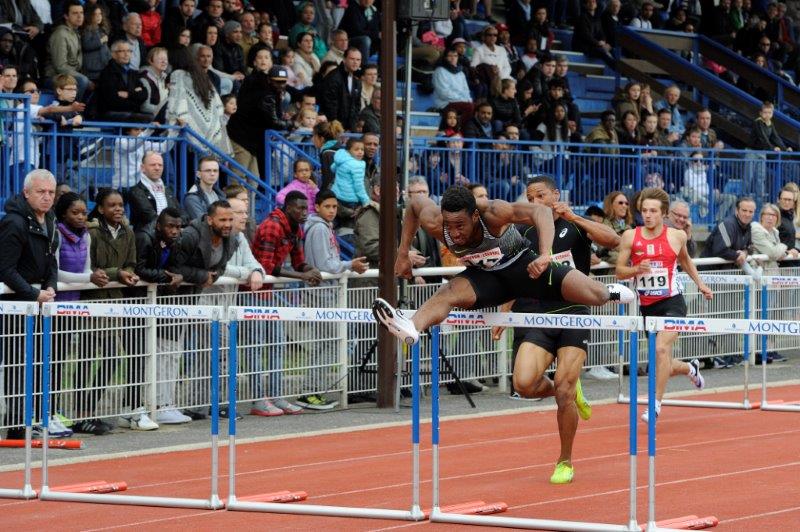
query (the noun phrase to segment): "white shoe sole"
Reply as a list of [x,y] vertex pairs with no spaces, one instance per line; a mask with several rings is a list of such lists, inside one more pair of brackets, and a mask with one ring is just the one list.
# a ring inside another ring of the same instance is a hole
[[389,303],[379,297],[373,304],[372,310],[376,321],[384,326],[389,332],[408,345],[414,345],[419,339],[419,333],[411,321],[404,317],[400,311],[393,308]]
[[617,283],[607,284],[606,286],[610,293],[618,294],[619,297],[609,301],[612,301],[621,304],[626,304],[635,301],[635,296],[634,292],[624,285]]

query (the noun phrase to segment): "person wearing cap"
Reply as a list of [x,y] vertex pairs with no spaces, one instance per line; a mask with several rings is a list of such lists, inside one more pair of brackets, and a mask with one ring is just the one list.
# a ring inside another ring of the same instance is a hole
[[288,131],[291,127],[291,122],[282,119],[283,115],[281,106],[289,73],[285,66],[273,66],[268,73],[255,70],[245,78],[237,97],[237,110],[230,118],[227,128],[236,161],[256,176],[266,176],[265,166],[264,130]]
[[498,32],[498,45],[504,48],[507,54],[509,63],[514,71],[517,69],[520,59],[516,46],[514,46],[511,40],[511,35],[509,31],[509,27],[503,23],[499,23],[495,26]]
[[246,69],[244,58],[244,52],[240,44],[243,36],[241,24],[232,20],[225,23],[222,32],[224,37],[221,42],[219,49],[223,67],[221,71],[236,76],[240,79],[244,79],[244,73]]
[[326,54],[328,50],[327,46],[324,41],[319,35],[314,25],[316,10],[312,2],[306,2],[300,5],[299,14],[299,20],[290,30],[288,36],[289,43],[296,43],[300,34],[307,33],[313,37],[313,52],[317,59],[322,59]]
[[468,44],[466,40],[460,37],[459,37],[452,40],[450,47],[456,51],[458,55],[458,63],[464,70],[466,73],[471,68],[469,56],[468,58],[467,54]]

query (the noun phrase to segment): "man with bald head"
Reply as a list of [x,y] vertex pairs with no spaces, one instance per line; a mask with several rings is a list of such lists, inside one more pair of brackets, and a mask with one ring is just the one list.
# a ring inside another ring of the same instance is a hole
[[172,189],[166,186],[162,179],[164,164],[162,155],[154,151],[147,151],[143,156],[140,169],[141,173],[139,182],[129,189],[128,196],[131,224],[136,232],[154,222],[163,209],[169,207],[178,209],[182,214],[182,220],[190,220],[182,209]]

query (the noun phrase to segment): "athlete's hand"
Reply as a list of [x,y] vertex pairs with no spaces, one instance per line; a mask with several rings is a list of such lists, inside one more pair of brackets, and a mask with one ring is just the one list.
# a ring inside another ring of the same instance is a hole
[[713,298],[713,293],[711,289],[703,283],[698,284],[698,290],[702,293],[706,300],[712,300]]
[[496,326],[491,328],[492,339],[495,341],[499,341],[503,332],[506,328],[507,327],[500,326]]
[[407,252],[405,253],[398,253],[398,255],[395,264],[395,275],[400,278],[411,279],[412,275],[412,265],[411,261]]
[[553,207],[553,211],[566,221],[571,222],[579,218],[571,209],[567,203],[563,202],[556,202]]
[[551,260],[551,256],[548,254],[544,255],[541,255],[535,259],[535,260],[528,264],[527,270],[531,278],[535,279],[539,277],[549,267]]
[[642,261],[636,266],[636,275],[646,274],[651,272],[651,268],[649,259],[646,259]]

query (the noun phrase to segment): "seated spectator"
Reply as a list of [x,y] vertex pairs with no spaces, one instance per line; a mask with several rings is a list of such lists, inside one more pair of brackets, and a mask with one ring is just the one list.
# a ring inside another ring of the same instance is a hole
[[[381,189],[380,176],[375,176],[369,183],[369,202],[357,213],[354,225],[354,236],[355,256],[365,258],[368,263],[368,268],[378,269],[380,261],[379,250],[380,228],[380,199]],[[357,279],[350,280],[354,287],[377,286],[377,279]]]
[[665,226],[681,230],[685,232],[687,236],[687,242],[686,246],[689,257],[695,257],[697,252],[697,244],[693,239],[691,218],[689,204],[681,200],[673,200],[670,205],[667,217],[664,221]]
[[226,199],[218,184],[220,173],[220,165],[216,158],[212,156],[204,156],[199,160],[195,183],[190,189],[183,200],[185,210],[188,215],[188,221],[198,220],[202,218],[208,213],[210,205],[218,201]]
[[617,46],[617,34],[621,25],[620,12],[622,5],[620,0],[609,0],[604,9],[601,15],[601,27],[608,43],[613,48]]
[[718,140],[716,131],[710,127],[712,118],[710,110],[705,107],[696,113],[696,126],[699,130],[701,137],[701,146],[705,149],[724,149],[725,145],[722,141]]
[[0,26],[0,66],[9,65],[13,65],[17,66],[20,76],[25,79],[38,79],[40,75],[39,70],[39,64],[34,48],[22,38],[17,37],[10,29]]
[[[511,42],[515,45],[520,46],[524,45],[533,28],[534,20],[534,13],[531,0],[517,0],[507,3],[507,13],[506,20],[507,20],[511,38]],[[534,38],[534,42],[538,45],[538,41]]]
[[[548,16],[548,12],[546,7],[542,5],[535,6],[533,25],[528,35],[535,37],[539,51],[543,53],[551,50],[552,44],[555,39]],[[553,24],[560,25],[566,22],[566,15],[563,10],[556,9],[553,14],[554,18]],[[566,6],[566,2],[561,5]]]
[[702,141],[700,129],[696,127],[692,127],[687,130],[685,135],[683,139],[679,145],[679,147],[687,148],[695,150],[702,150]]
[[[734,14],[731,9],[731,0],[720,0],[719,4],[715,7],[709,18],[708,16],[709,27],[705,29],[706,21],[703,22],[703,30],[709,37],[726,46],[733,44],[738,29],[734,23]],[[736,14],[737,16],[741,14],[741,9]]]
[[[246,65],[248,74],[254,71],[258,71],[266,73],[274,66],[272,51],[261,44],[257,43],[251,47],[246,57],[247,61]],[[283,64],[286,68],[290,80],[294,74],[291,69],[291,65],[286,65],[280,61],[286,61],[285,55],[291,54],[291,60],[293,65],[294,53],[289,47],[280,53],[278,64]]]
[[[621,127],[617,129],[619,144],[632,146],[639,145],[641,142],[638,126],[638,121],[633,111],[627,110],[622,115]],[[623,153],[634,154],[638,153],[638,150],[630,149],[620,152]]]
[[210,48],[213,54],[212,68],[219,72],[224,72],[224,66],[223,54],[220,42],[220,34],[221,30],[212,25],[206,27],[203,39],[198,42]]
[[345,52],[346,52],[349,46],[349,41],[347,32],[341,29],[337,29],[332,32],[331,36],[331,45],[326,54],[321,59],[322,62],[326,61],[330,61],[334,62],[338,65],[343,61]]
[[532,83],[533,89],[533,99],[539,104],[547,94],[549,82],[554,79],[556,68],[556,61],[554,56],[548,54],[542,56],[537,66],[528,73],[527,78]]
[[[113,155],[113,162],[114,172],[112,178],[112,188],[116,190],[122,190],[134,185],[140,178],[140,163],[147,152],[167,153],[172,147],[175,140],[156,140],[152,138],[154,133],[152,129],[140,127],[129,127],[122,130],[123,134],[114,140]],[[169,130],[168,135],[173,138],[178,135],[178,130]]]
[[321,98],[318,98],[321,112],[330,120],[338,120],[346,130],[352,130],[360,110],[361,94],[361,83],[356,74],[360,68],[362,58],[359,49],[351,48],[346,52],[344,61],[324,78],[321,90]]
[[172,43],[177,42],[178,36],[185,30],[190,30],[195,22],[196,12],[195,14],[196,0],[180,0],[176,6],[168,7],[162,25],[162,43]]
[[209,0],[205,7],[205,11],[195,17],[189,27],[192,29],[192,42],[205,42],[207,33],[206,29],[210,26],[215,27],[219,33],[226,22],[222,16],[223,12],[223,4],[222,0]]
[[341,22],[338,28],[347,32],[349,39],[349,46],[359,50],[364,61],[368,60],[372,54],[380,50],[380,17],[373,0],[354,0],[349,1]]
[[515,76],[519,79],[526,76],[535,66],[538,62],[538,46],[536,37],[531,36],[526,40],[523,52],[520,58],[520,62]]
[[788,250],[796,250],[796,231],[794,223],[795,215],[798,205],[798,194],[794,187],[787,185],[780,190],[778,198],[778,204],[780,212],[780,219],[778,223],[778,228],[781,242],[786,245]]
[[126,40],[118,40],[111,45],[112,59],[101,73],[97,84],[98,116],[101,120],[114,121],[150,121],[153,117],[140,112],[141,106],[147,96],[143,86],[139,82],[139,75],[130,63],[131,47]]
[[372,92],[372,99],[371,104],[364,108],[360,113],[357,120],[363,122],[362,133],[372,133],[379,134],[381,121],[380,118],[381,96],[381,90],[378,88]]
[[82,54],[82,72],[90,81],[95,82],[99,79],[100,74],[111,59],[111,53],[108,46],[109,42],[110,25],[105,16],[105,12],[100,4],[87,4],[83,25],[80,29]]
[[501,91],[499,95],[491,99],[491,105],[493,113],[493,129],[500,132],[506,124],[510,124],[519,125],[522,121],[522,115],[516,99],[516,81],[509,78],[501,80]]
[[242,32],[242,41],[239,43],[242,48],[244,57],[247,58],[251,47],[258,43],[259,41],[256,31],[256,21],[254,13],[250,12],[245,12],[238,18],[238,22],[241,24]]
[[[191,31],[187,28],[183,28],[176,36],[175,40],[166,42],[166,44],[168,51],[168,61],[171,66],[176,62],[176,59],[181,50],[188,49],[191,43]],[[209,67],[213,61],[212,51],[209,49],[209,55],[211,58],[208,63]]]
[[658,116],[654,114],[650,114],[644,118],[640,125],[641,130],[639,137],[641,145],[650,147],[667,146],[671,145],[666,139],[658,130]]
[[[58,265],[58,282],[75,283],[92,283],[101,288],[109,282],[109,277],[102,269],[92,270],[89,251],[91,238],[87,230],[87,210],[85,202],[77,193],[68,192],[61,195],[54,208],[59,236],[56,257]],[[76,301],[80,299],[81,291],[61,291],[55,297],[55,301]],[[61,378],[54,378],[53,383],[57,388],[61,382]]]
[[165,122],[166,112],[169,93],[169,89],[167,83],[167,71],[169,67],[167,49],[159,47],[154,47],[148,52],[146,61],[148,65],[144,67],[141,75],[142,85],[145,91],[146,97],[140,108],[140,112],[153,116],[155,121],[161,123]]
[[138,71],[144,63],[146,54],[146,47],[141,37],[142,31],[142,24],[141,17],[136,13],[131,12],[123,17],[122,33],[116,37],[115,41],[121,40],[127,43],[131,51],[129,65],[131,69]]
[[774,113],[774,105],[768,101],[763,103],[759,116],[753,123],[750,135],[749,148],[754,150],[769,151],[792,151],[792,148],[786,146],[777,131],[772,121]]
[[682,196],[690,203],[698,206],[700,216],[705,217],[708,211],[710,200],[710,189],[707,176],[707,166],[704,161],[704,157],[702,151],[696,151],[691,153],[690,158],[690,162],[684,170],[683,179],[683,186],[681,190]]
[[525,191],[524,177],[532,172],[525,166],[519,153],[514,153],[510,145],[506,142],[507,138],[502,132],[496,136],[496,142],[492,144],[493,158],[492,163],[484,171],[490,172],[491,177],[488,188],[492,197],[509,201],[516,201]]
[[306,2],[301,7],[299,11],[299,20],[290,30],[288,37],[290,43],[298,43],[300,34],[309,34],[312,38],[312,53],[317,57],[317,64],[327,53],[328,49],[324,40],[319,36],[314,24],[316,12],[314,5],[310,2]]
[[15,24],[21,27],[25,31],[29,42],[34,40],[43,30],[43,24],[35,9],[32,6],[30,0],[3,0],[0,4],[0,24],[8,25]]
[[522,127],[526,133],[527,138],[532,138],[535,134],[536,129],[539,124],[538,120],[539,116],[537,113],[541,106],[541,99],[534,98],[534,91],[531,82],[527,79],[521,79],[517,86],[517,96],[518,104],[523,116],[523,122]]
[[292,142],[306,143],[310,141],[313,134],[313,128],[318,122],[318,113],[313,109],[303,108],[295,116],[294,126],[295,127],[288,139]]
[[671,126],[672,120],[672,110],[664,108],[657,111],[657,129],[664,146],[672,146],[676,144],[680,138],[680,134],[672,130]]
[[321,65],[319,59],[315,54],[313,50],[313,36],[309,33],[298,33],[295,50],[295,57],[293,69],[303,87],[311,86],[314,75],[320,70]]
[[445,54],[443,59],[434,71],[432,81],[434,92],[434,107],[438,109],[454,108],[462,115],[466,114],[471,116],[473,109],[473,105],[466,74],[463,68],[458,62],[458,53],[451,47]]
[[462,135],[458,133],[453,133],[446,142],[440,141],[439,145],[444,149],[431,150],[421,166],[427,180],[434,185],[435,190],[441,191],[454,184],[466,185],[470,181],[465,177],[466,169],[465,155],[463,151],[464,144]]
[[613,67],[615,61],[611,53],[612,48],[604,31],[602,25],[600,18],[596,16],[597,0],[584,0],[583,9],[576,23],[572,40],[572,48],[591,57],[596,57],[601,59],[608,64]]
[[630,26],[639,29],[653,30],[653,25],[652,20],[655,10],[655,6],[649,0],[645,0],[642,4],[638,15],[632,19]]
[[367,64],[362,70],[360,79],[361,83],[361,96],[360,109],[363,109],[371,103],[372,99],[372,95],[374,91],[380,89],[380,84],[378,81],[378,65],[374,64]]
[[[154,222],[162,210],[168,207],[180,210],[179,203],[172,189],[164,185],[162,178],[164,165],[162,155],[156,152],[150,151],[143,156],[141,167],[141,177],[138,183],[129,189],[128,193],[130,213],[130,222],[136,232],[145,226]],[[187,216],[182,213],[182,220],[188,220]]]
[[514,79],[516,79],[516,74],[518,70],[520,58],[516,47],[511,43],[510,34],[507,24],[501,23],[494,25],[498,32],[498,36],[497,45],[505,49]]
[[796,259],[800,255],[796,249],[789,249],[786,244],[781,242],[778,227],[780,219],[780,211],[776,205],[771,203],[766,203],[761,206],[760,222],[752,222],[751,229],[751,237],[755,253],[767,255],[769,259],[761,265],[772,273],[778,273],[778,261],[786,259]]
[[269,22],[261,21],[258,25],[256,34],[258,38],[258,43],[266,47],[271,51],[274,49],[273,34],[272,26]]
[[[742,268],[748,274],[755,274],[754,270],[747,264],[748,256],[752,254],[751,222],[755,213],[756,205],[755,201],[749,196],[744,196],[736,199],[736,209],[734,214],[727,217],[715,227],[710,235],[700,257],[716,257],[735,262],[732,267]],[[727,269],[732,266],[720,265],[714,265],[712,269]]]
[[[543,122],[550,112],[551,109],[557,104],[563,104],[569,111],[569,101],[565,98],[564,91],[564,81],[560,78],[553,77],[548,83],[548,88],[535,115],[534,119],[537,124]],[[568,118],[572,119],[569,115],[568,111]]]
[[677,85],[672,85],[665,90],[664,95],[664,99],[658,102],[655,107],[655,110],[659,111],[663,109],[669,110],[671,114],[671,121],[668,130],[671,133],[675,133],[680,136],[685,132],[685,128],[683,115],[678,103],[680,98],[681,92]]
[[651,113],[643,109],[641,100],[642,90],[641,84],[635,81],[629,81],[623,89],[623,93],[615,105],[615,111],[618,116],[622,116],[624,112],[631,111],[640,123],[649,114]]
[[311,163],[308,159],[299,158],[294,161],[293,166],[293,180],[279,191],[275,198],[276,205],[280,207],[284,205],[286,196],[293,191],[299,191],[306,197],[309,207],[309,213],[314,214],[316,205],[315,198],[319,190],[318,186],[313,180]]
[[52,78],[58,75],[68,75],[75,79],[78,85],[77,99],[82,101],[85,92],[90,85],[90,80],[81,73],[83,62],[81,39],[79,31],[84,21],[83,7],[78,0],[69,0],[66,7],[64,17],[64,23],[57,26],[49,38],[47,46],[47,54],[49,58],[45,71],[47,77]]
[[586,143],[608,145],[611,147],[603,148],[598,148],[599,153],[612,154],[619,154],[619,149],[615,146],[619,144],[619,141],[616,129],[616,117],[613,111],[608,110],[601,113],[601,122],[586,136]]
[[224,115],[222,118],[222,123],[223,127],[227,127],[227,123],[229,122],[231,116],[236,113],[237,107],[237,101],[235,95],[227,95],[221,99],[223,104],[224,111]]
[[246,70],[244,52],[241,46],[242,36],[241,24],[235,21],[229,21],[223,26],[222,37],[219,48],[222,62],[222,71],[242,79]]
[[456,134],[462,134],[461,122],[461,118],[457,110],[453,109],[446,109],[440,113],[441,117],[440,123],[436,135],[438,137],[444,136],[445,137],[450,137]]
[[[575,132],[570,130],[567,112],[566,104],[562,102],[557,102],[549,109],[544,121],[540,123],[533,138],[536,142],[565,144],[582,142],[580,136]],[[553,158],[558,147],[546,144],[533,146],[533,150],[543,152],[550,155],[537,155],[537,159],[542,160],[549,160]],[[562,150],[567,147],[561,146]]]
[[[471,139],[484,139],[491,140],[498,131],[493,120],[493,108],[487,101],[477,106],[475,114],[464,126],[464,137]],[[479,148],[485,149],[489,146],[480,143]]]
[[[604,197],[603,206],[605,217],[602,223],[612,228],[616,234],[621,236],[626,230],[634,228],[633,221],[633,213],[629,206],[629,200],[622,191],[613,191]],[[596,255],[601,259],[612,264],[617,264],[618,249],[598,248]]]
[[80,127],[84,118],[80,113],[85,109],[85,105],[76,101],[76,96],[78,89],[77,81],[72,76],[66,75],[57,75],[54,80],[54,86],[56,94],[56,99],[51,105],[47,117],[60,125],[63,130],[69,131],[76,127]]
[[511,66],[505,48],[497,45],[499,31],[493,26],[487,26],[482,33],[483,43],[474,48],[470,66],[474,68],[480,65],[484,64],[489,66],[493,77],[499,80],[510,78],[512,74]]

